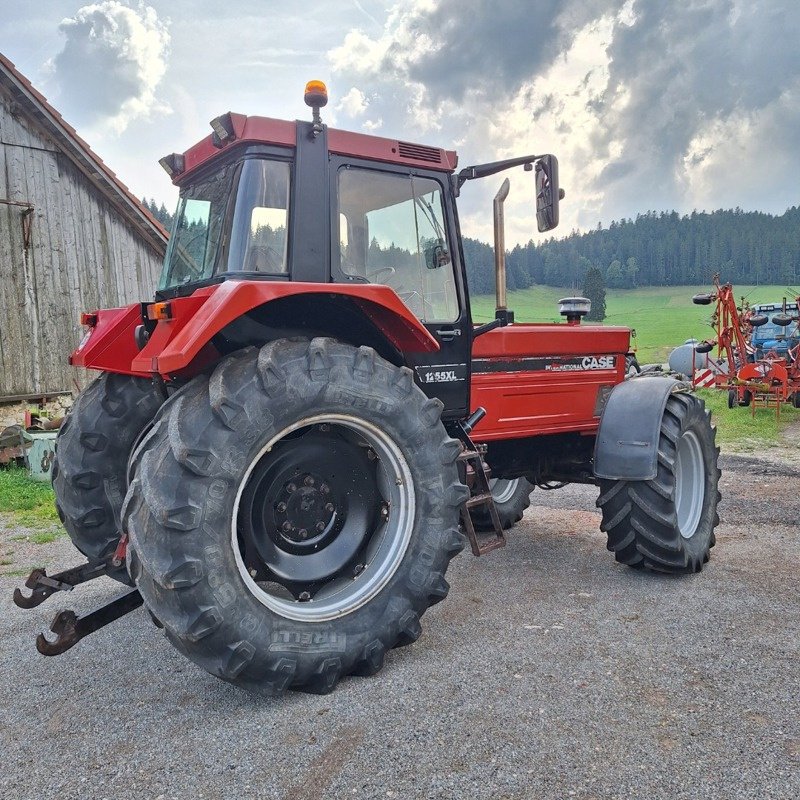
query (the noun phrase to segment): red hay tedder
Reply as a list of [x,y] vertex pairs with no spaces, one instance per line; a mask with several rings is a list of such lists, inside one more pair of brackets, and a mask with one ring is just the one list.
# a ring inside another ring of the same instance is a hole
[[[718,359],[726,365],[726,370],[715,372],[715,387],[728,391],[728,407],[750,406],[753,415],[758,404],[773,406],[779,417],[782,403],[790,402],[795,408],[800,408],[800,339],[786,348],[785,354],[771,348],[759,354],[750,341],[754,330],[769,323],[783,329],[798,323],[798,315],[789,314],[785,297],[781,308],[769,318],[766,314],[754,312],[743,300],[741,307],[736,305],[732,284],[720,284],[719,275],[714,275],[714,293],[694,295],[693,302],[699,305],[717,304],[711,320],[716,333],[715,339],[703,341],[694,346],[698,354],[706,354],[717,348]],[[800,308],[800,296],[793,307]],[[780,334],[778,340],[785,340],[785,334]]]
[[312,81],[305,94],[313,120],[290,122],[228,113],[211,121],[213,133],[186,152],[161,159],[181,193],[162,278],[154,299],[124,308],[94,310],[83,316],[86,334],[71,363],[102,373],[77,399],[59,434],[53,484],[62,521],[87,563],[53,576],[36,569],[14,600],[26,609],[97,575],[109,575],[129,587],[125,594],[87,615],[61,612],[50,627],[57,637],[37,639],[39,652],[53,656],[142,603],[178,650],[215,676],[250,690],[274,694],[290,688],[327,693],[344,675],[377,673],[388,650],[417,640],[422,613],[448,595],[447,566],[468,541],[475,556],[500,547],[528,504],[533,484],[552,489],[570,482],[596,484],[608,548],[628,566],[675,574],[700,572],[713,546],[719,496],[715,431],[702,401],[671,377],[625,377],[631,335],[627,328],[581,324],[590,304],[581,297],[561,301],[562,324],[516,323],[506,301],[502,211],[510,183],[505,180],[495,200],[497,311],[493,322],[473,324],[456,203],[462,184],[520,166],[534,174],[529,193],[540,232],[555,229],[559,216],[558,163],[553,155],[531,155],[456,169],[457,154],[436,147],[328,129],[319,118],[327,97],[324,85]]

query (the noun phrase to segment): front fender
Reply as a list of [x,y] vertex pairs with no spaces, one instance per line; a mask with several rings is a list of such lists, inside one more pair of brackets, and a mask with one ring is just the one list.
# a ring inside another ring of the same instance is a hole
[[685,384],[671,377],[645,377],[631,379],[617,385],[607,399],[596,438],[593,469],[595,477],[612,480],[653,480],[657,474],[658,445],[662,419],[669,395],[687,388]]

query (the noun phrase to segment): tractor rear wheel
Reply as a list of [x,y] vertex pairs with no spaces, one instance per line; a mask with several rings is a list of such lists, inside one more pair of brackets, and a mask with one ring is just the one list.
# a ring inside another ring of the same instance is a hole
[[718,489],[720,473],[717,465],[719,449],[715,444],[716,433],[702,400],[686,393],[677,393],[669,396],[661,422],[658,448],[657,475],[653,480],[629,481],[600,480],[600,496],[596,503],[602,510],[601,530],[608,534],[608,549],[614,553],[617,560],[632,567],[670,573],[690,573],[700,571],[709,557],[709,551],[715,542],[714,529],[719,523],[717,507],[720,496]]
[[[524,478],[508,479],[499,478],[490,480],[491,491],[503,530],[509,529],[522,519],[524,512],[530,505],[530,495],[534,488],[532,484]],[[483,531],[493,530],[493,524],[490,513],[485,508],[480,506],[473,509],[473,519],[476,529]]]
[[[120,513],[127,486],[127,466],[130,453],[142,433],[152,421],[162,402],[162,396],[150,380],[105,372],[79,395],[61,427],[56,442],[56,457],[52,473],[58,513],[73,543],[79,551],[91,559],[104,559],[112,554],[120,538]],[[130,582],[126,569],[122,567],[111,572],[111,577],[126,583]]]
[[440,420],[441,402],[427,398],[415,384],[410,370],[387,363],[368,347],[357,348],[324,338],[310,340],[280,340],[227,357],[210,376],[197,376],[164,410],[139,455],[122,517],[130,538],[128,566],[150,612],[163,624],[168,639],[184,654],[216,677],[258,693],[273,694],[292,688],[319,693],[331,691],[341,677],[351,674],[370,675],[381,669],[386,651],[418,639],[422,613],[449,593],[444,571],[465,542],[458,528],[459,508],[469,494],[457,475],[459,444],[448,436]]

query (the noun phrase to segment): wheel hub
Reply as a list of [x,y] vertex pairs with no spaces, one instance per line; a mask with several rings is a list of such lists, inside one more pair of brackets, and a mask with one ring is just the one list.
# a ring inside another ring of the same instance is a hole
[[338,618],[364,605],[385,586],[400,565],[412,535],[416,505],[413,477],[400,448],[387,433],[361,418],[339,413],[319,415],[299,421],[263,444],[243,476],[234,507],[232,542],[241,578],[259,602],[288,619],[319,622]]
[[265,579],[276,580],[298,596],[342,574],[352,575],[358,561],[358,555],[366,545],[380,518],[381,497],[377,482],[377,463],[369,458],[368,451],[329,428],[325,430],[309,429],[280,442],[257,465],[243,493],[239,514],[240,526],[248,569]]
[[308,544],[315,546],[329,529],[337,514],[337,507],[329,485],[318,475],[309,472],[285,482],[274,505],[274,515],[279,535],[290,545]]

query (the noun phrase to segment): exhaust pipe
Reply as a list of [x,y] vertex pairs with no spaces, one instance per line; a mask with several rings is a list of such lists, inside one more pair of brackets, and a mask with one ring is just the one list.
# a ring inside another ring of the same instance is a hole
[[506,275],[504,228],[504,212],[503,205],[508,195],[510,188],[510,183],[507,177],[503,182],[494,200],[493,208],[494,230],[495,267],[496,279],[496,318],[504,320],[508,317],[507,304]]

